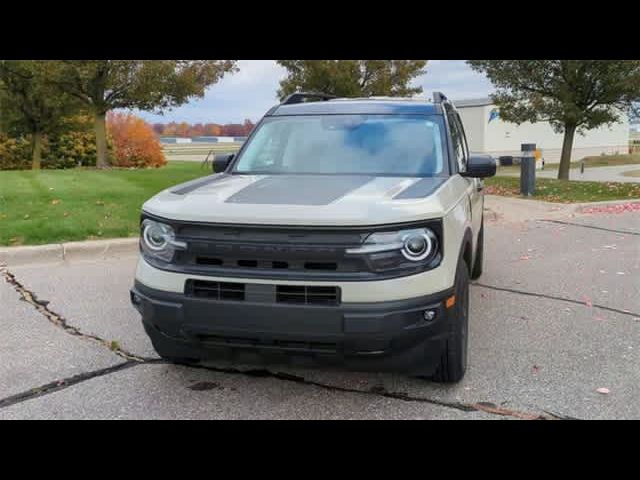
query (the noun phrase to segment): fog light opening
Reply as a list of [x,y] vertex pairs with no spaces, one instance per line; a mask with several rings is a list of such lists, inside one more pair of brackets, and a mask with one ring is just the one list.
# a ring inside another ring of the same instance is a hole
[[138,295],[134,293],[132,293],[132,303],[135,305],[140,305],[142,301],[141,297]]
[[434,310],[426,310],[424,311],[423,312],[423,317],[425,321],[431,321],[435,319],[436,315],[436,311]]

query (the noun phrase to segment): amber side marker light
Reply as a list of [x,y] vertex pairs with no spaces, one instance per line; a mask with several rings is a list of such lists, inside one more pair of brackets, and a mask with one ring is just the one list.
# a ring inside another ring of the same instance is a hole
[[455,295],[452,295],[446,299],[445,305],[447,309],[453,307],[455,304]]

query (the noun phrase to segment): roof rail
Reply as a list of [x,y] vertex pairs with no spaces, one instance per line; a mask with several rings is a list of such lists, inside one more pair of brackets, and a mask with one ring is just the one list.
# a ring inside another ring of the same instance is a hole
[[303,103],[305,99],[318,99],[322,101],[326,101],[332,99],[337,98],[336,96],[323,93],[319,92],[296,92],[288,96],[282,101],[281,105],[287,105],[292,104]]
[[436,103],[441,103],[448,100],[446,96],[441,92],[435,91],[437,92],[433,92],[433,102]]

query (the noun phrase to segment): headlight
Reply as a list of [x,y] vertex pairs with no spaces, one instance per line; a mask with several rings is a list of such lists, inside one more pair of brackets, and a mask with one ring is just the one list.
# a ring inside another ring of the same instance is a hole
[[435,237],[424,232],[412,232],[404,235],[403,240],[403,246],[401,251],[405,258],[414,261],[419,261],[423,260],[431,255],[433,251],[433,246]]
[[438,239],[435,233],[429,228],[418,228],[389,232],[374,233],[368,236],[362,246],[355,248],[347,249],[346,254],[365,255],[375,271],[382,271],[400,268],[414,268],[420,266],[427,268],[435,266],[435,262],[440,258],[438,247]]
[[142,222],[141,247],[144,254],[164,260],[169,263],[172,259],[176,250],[182,250],[186,249],[187,243],[176,241],[174,229],[169,225],[148,219],[146,219]]

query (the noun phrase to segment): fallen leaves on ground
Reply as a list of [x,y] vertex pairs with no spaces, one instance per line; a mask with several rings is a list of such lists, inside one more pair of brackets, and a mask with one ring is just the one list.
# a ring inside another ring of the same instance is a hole
[[587,213],[591,214],[596,213],[612,213],[616,214],[621,213],[632,211],[640,211],[640,202],[630,202],[614,205],[609,205],[593,207],[585,207],[581,209],[581,213]]

